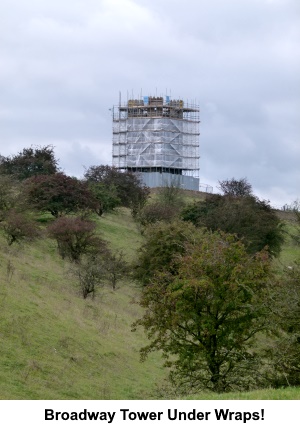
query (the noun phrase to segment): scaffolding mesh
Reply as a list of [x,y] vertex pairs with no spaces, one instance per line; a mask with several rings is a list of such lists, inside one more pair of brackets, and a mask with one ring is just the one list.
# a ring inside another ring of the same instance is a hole
[[115,106],[113,110],[113,165],[122,169],[132,169],[145,171],[156,168],[167,169],[175,169],[184,174],[190,172],[194,176],[198,176],[199,166],[199,110],[196,106],[186,105],[181,101],[171,101],[167,103],[161,98],[154,98],[146,103],[142,100],[129,100],[125,106]]

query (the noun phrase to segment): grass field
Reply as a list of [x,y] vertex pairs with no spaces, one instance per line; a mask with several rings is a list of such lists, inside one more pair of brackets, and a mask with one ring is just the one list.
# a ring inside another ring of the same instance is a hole
[[209,393],[205,393],[185,398],[185,400],[300,400],[300,388],[288,387],[290,388],[275,389],[271,389],[259,390],[247,392],[240,392],[221,394]]
[[[7,247],[4,237],[0,237],[0,310],[1,314],[0,323],[1,350],[0,361],[0,378],[1,384],[0,399],[139,399],[151,397],[157,384],[165,377],[165,371],[160,364],[160,358],[156,353],[145,363],[139,362],[139,350],[146,341],[142,332],[137,334],[131,332],[131,325],[140,313],[139,307],[133,302],[138,294],[138,288],[133,285],[122,283],[117,291],[112,291],[109,287],[101,289],[94,299],[83,300],[78,291],[78,287],[69,271],[70,266],[58,256],[55,243],[46,238],[30,245]],[[114,248],[123,249],[127,259],[131,259],[141,240],[140,235],[128,212],[120,211],[99,220],[99,226],[104,238],[109,240]]]
[[[160,354],[151,354],[146,362],[141,363],[139,359],[139,349],[147,343],[143,331],[131,332],[131,324],[140,315],[141,310],[134,302],[140,293],[137,286],[128,282],[121,282],[116,292],[105,286],[99,291],[94,300],[90,299],[83,300],[79,293],[77,284],[70,270],[70,264],[58,256],[55,242],[45,238],[31,244],[8,246],[3,236],[0,235],[0,339],[1,343],[0,366],[0,399],[152,399],[161,396],[167,372],[163,367]],[[142,242],[142,237],[128,210],[121,209],[115,213],[107,215],[97,221],[99,233],[111,244],[112,249],[122,249],[128,262],[133,259],[137,249]],[[247,393],[234,393],[218,396],[207,393],[190,399],[300,399],[300,389],[289,388],[282,390],[266,390]],[[299,253],[288,238],[280,260],[285,265],[290,264]]]

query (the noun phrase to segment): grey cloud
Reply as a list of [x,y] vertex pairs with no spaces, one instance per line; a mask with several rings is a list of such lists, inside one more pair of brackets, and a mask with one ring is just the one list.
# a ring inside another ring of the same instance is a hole
[[297,54],[299,42],[299,5],[297,0],[210,0],[188,0],[184,2],[177,0],[73,0],[71,8],[69,3],[56,0],[30,0],[23,2],[16,0],[2,0],[0,7],[0,153],[7,155],[21,149],[27,144],[55,143],[63,169],[73,174],[82,175],[82,165],[111,162],[111,118],[109,110],[118,100],[120,90],[124,100],[133,95],[171,92],[173,97],[199,101],[201,112],[200,140],[201,154],[201,178],[215,186],[219,178],[247,176],[261,196],[272,199],[277,205],[299,197],[299,87],[300,66]]

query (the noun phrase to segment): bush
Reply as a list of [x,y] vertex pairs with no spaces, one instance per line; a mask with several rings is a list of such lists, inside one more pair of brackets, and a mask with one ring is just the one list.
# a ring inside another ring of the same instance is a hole
[[182,213],[182,219],[191,222],[199,227],[205,227],[212,231],[216,231],[220,230],[229,233],[236,234],[244,243],[248,252],[252,254],[261,251],[264,247],[268,247],[268,251],[271,256],[279,256],[284,239],[283,232],[283,224],[277,216],[275,211],[271,208],[268,202],[259,200],[258,198],[249,195],[240,197],[229,195],[222,196],[218,195],[213,195],[208,197],[203,201],[197,202],[187,206]]
[[95,223],[89,220],[83,219],[79,217],[61,217],[54,221],[48,228],[49,236],[57,241],[58,251],[62,258],[69,258],[71,261],[78,262],[83,254],[89,254],[94,255],[106,251],[106,243],[95,234]]
[[10,246],[14,243],[19,243],[22,241],[31,241],[35,239],[39,236],[39,230],[35,222],[29,219],[26,215],[19,213],[12,209],[7,212],[5,220],[1,225],[8,243]]
[[136,218],[139,223],[144,227],[159,221],[171,222],[176,216],[178,212],[176,208],[172,205],[167,205],[160,202],[155,202],[145,205],[139,212]]
[[111,252],[107,252],[103,254],[103,258],[105,270],[105,278],[109,281],[111,285],[113,290],[116,290],[118,282],[125,277],[129,272],[129,267],[124,258],[124,255],[122,251],[118,251],[113,253]]
[[234,178],[230,179],[232,180],[226,180],[218,181],[219,185],[220,186],[218,188],[222,191],[224,195],[229,195],[233,197],[251,196],[252,194],[252,185],[248,182],[246,178],[244,178],[237,180]]
[[167,206],[172,207],[171,206],[180,210],[184,203],[184,196],[182,190],[178,185],[172,183],[168,185],[159,189],[157,195],[159,201],[163,204]]
[[102,284],[105,279],[106,272],[104,262],[104,260],[94,255],[87,255],[80,263],[75,265],[73,269],[73,273],[77,279],[79,284],[81,295],[85,300],[90,294],[94,298],[98,287]]

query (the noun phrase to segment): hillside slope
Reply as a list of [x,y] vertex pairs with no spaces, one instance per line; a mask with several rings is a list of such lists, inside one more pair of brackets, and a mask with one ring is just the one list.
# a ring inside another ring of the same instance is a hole
[[[70,272],[70,264],[58,257],[55,242],[45,239],[22,246],[8,246],[1,235],[0,240],[0,334],[1,340],[0,373],[1,388],[0,397],[4,399],[139,399],[151,397],[156,385],[164,378],[165,372],[159,364],[161,359],[156,355],[152,355],[146,363],[140,363],[138,351],[145,342],[144,333],[131,333],[131,324],[140,313],[140,308],[132,301],[139,294],[136,286],[120,282],[119,289],[113,292],[109,287],[101,288],[94,300],[88,299],[84,300],[78,293],[78,287]],[[128,259],[132,258],[141,238],[127,210],[123,210],[98,220],[99,229],[114,248],[123,249]]]
[[[44,238],[30,244],[8,246],[4,237],[0,233],[0,338],[1,344],[0,367],[0,399],[146,399],[155,398],[161,393],[168,396],[164,391],[164,382],[167,372],[162,365],[162,360],[160,354],[151,354],[146,362],[140,363],[139,350],[148,341],[143,331],[131,332],[131,324],[141,313],[141,309],[133,302],[139,296],[139,287],[129,282],[120,282],[118,290],[114,291],[108,286],[101,288],[94,299],[84,299],[80,296],[78,286],[70,270],[70,264],[59,257],[54,240]],[[122,209],[116,212],[97,219],[98,231],[109,242],[112,249],[122,250],[129,263],[134,258],[136,251],[142,242],[142,237],[128,210]],[[282,254],[276,263],[281,267],[291,264],[295,258],[300,257],[300,252],[288,235]],[[246,395],[252,398],[284,398],[285,394],[281,394],[276,390],[270,390],[267,394],[251,393]],[[293,223],[286,223],[287,234],[296,228]],[[294,390],[288,398],[299,398],[299,390]],[[235,394],[225,398],[237,398]],[[207,393],[203,398],[212,398]]]

